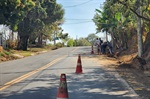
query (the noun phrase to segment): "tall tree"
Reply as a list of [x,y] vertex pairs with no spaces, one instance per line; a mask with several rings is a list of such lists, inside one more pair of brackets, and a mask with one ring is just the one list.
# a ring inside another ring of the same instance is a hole
[[63,10],[61,5],[56,3],[56,0],[41,0],[40,2],[37,0],[36,1],[36,6],[28,13],[26,18],[24,18],[24,19],[19,25],[19,31],[18,31],[20,39],[19,40],[18,45],[18,49],[24,50],[28,50],[27,49],[28,40],[30,36],[35,31],[41,32],[39,33],[39,37],[41,38],[40,42],[42,39],[43,34],[41,30],[43,29],[45,25],[49,25],[53,23],[54,22],[58,21],[62,19],[64,14],[64,10]]

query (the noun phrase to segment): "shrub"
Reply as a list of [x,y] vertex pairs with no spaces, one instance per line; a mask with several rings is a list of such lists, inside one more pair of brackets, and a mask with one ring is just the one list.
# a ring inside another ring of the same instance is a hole
[[59,42],[59,43],[56,44],[57,47],[63,47],[63,44]]

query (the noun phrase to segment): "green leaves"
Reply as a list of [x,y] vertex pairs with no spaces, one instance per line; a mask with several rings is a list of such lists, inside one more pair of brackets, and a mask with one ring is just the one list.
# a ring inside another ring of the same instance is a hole
[[0,5],[0,17],[1,15],[0,20],[0,24],[4,24],[9,26],[13,28],[10,28],[15,31],[17,30],[17,27],[20,22],[26,17],[26,15],[31,8],[33,8],[35,4],[32,0],[1,0]]
[[118,21],[122,20],[121,19],[121,13],[119,12],[118,11],[115,15],[115,17],[117,20]]
[[150,11],[150,3],[147,9]]

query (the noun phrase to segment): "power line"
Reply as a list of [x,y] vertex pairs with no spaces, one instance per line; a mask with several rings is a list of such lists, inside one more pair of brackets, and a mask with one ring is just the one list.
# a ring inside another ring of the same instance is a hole
[[[74,23],[64,23],[67,24],[78,24],[85,23],[94,22],[92,20],[90,21],[85,21]],[[98,23],[102,25],[102,24],[105,25],[103,24],[108,25],[115,25],[111,23]]]
[[67,24],[79,24],[92,22],[94,21],[83,21],[83,22],[71,23],[64,23]]
[[85,2],[84,2],[80,4],[69,6],[64,6],[64,8],[67,8],[74,7],[86,4],[94,0],[90,0]]
[[93,20],[91,19],[73,19],[67,18],[64,20]]

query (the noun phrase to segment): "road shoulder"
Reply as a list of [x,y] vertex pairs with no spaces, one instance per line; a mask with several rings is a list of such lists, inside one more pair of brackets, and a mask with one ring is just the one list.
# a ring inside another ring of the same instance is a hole
[[125,66],[123,67],[117,63],[120,62],[117,59],[109,57],[107,57],[104,55],[100,55],[96,57],[99,59],[100,64],[102,64],[102,67],[105,69],[110,70],[108,71],[118,72],[119,76],[121,76],[121,78],[123,78],[136,93],[143,99],[149,99],[150,97],[150,86],[149,88],[150,84],[150,81],[149,76],[148,76],[143,72],[134,68],[132,68],[128,66]]

